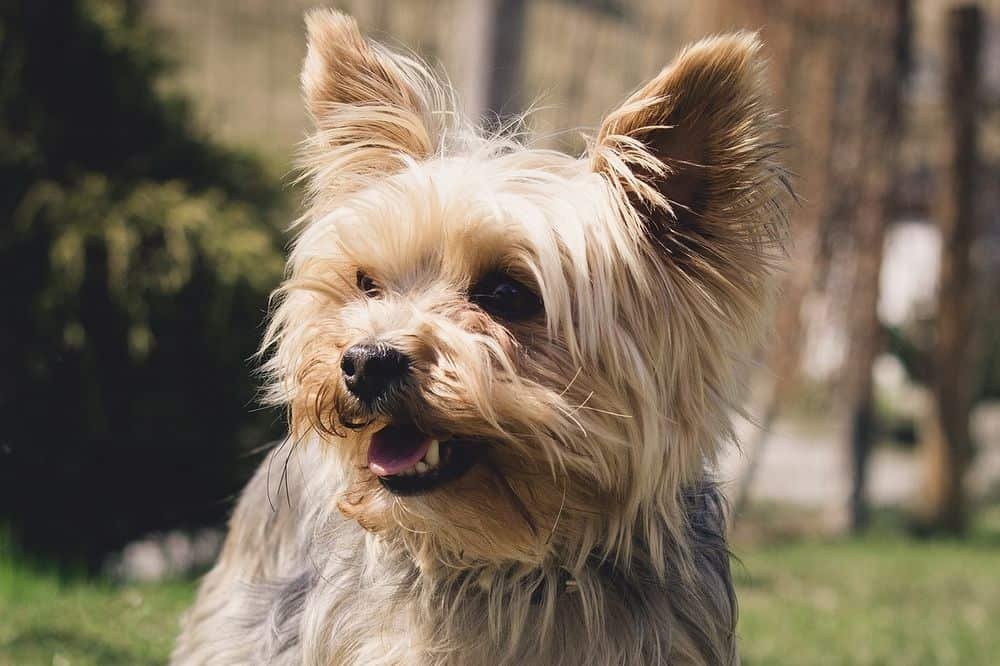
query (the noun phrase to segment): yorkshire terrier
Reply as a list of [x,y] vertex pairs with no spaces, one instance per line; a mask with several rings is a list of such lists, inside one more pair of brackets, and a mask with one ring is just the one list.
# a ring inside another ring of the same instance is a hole
[[365,40],[352,18],[324,9],[307,14],[308,50],[300,80],[315,128],[302,157],[308,201],[263,346],[271,401],[289,408],[289,437],[251,480],[238,502],[220,560],[204,580],[173,654],[175,664],[737,664],[735,606],[722,499],[710,477],[718,452],[733,436],[730,420],[748,356],[760,341],[772,277],[783,250],[787,186],[772,136],[773,116],[764,102],[760,44],[752,33],[731,34],[696,42],[604,119],[581,158],[532,147],[512,133],[479,131],[459,119],[451,90],[419,62]]

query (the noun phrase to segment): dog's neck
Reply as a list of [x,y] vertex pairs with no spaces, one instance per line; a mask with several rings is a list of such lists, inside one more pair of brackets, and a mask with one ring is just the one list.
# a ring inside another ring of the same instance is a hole
[[[713,485],[707,483],[685,495],[688,531],[686,544],[666,543],[655,549],[643,542],[633,543],[627,560],[595,551],[577,567],[553,559],[542,565],[492,565],[463,569],[422,567],[408,554],[379,541],[378,535],[368,535],[369,546],[365,550],[369,583],[392,583],[395,608],[423,641],[444,651],[457,650],[456,663],[484,663],[508,660],[512,663],[558,663],[559,654],[581,654],[579,644],[584,641],[595,663],[660,663],[665,655],[686,656],[694,663],[730,663],[734,647],[735,601],[730,575],[721,498]],[[663,552],[665,562],[653,563],[650,552]],[[545,655],[536,653],[544,645]]]

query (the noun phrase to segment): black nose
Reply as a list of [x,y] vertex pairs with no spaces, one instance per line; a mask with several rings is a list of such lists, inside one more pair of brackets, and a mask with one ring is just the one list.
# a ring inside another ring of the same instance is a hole
[[372,402],[385,394],[400,383],[406,377],[410,364],[409,358],[394,347],[384,344],[373,344],[361,343],[348,348],[342,357],[341,366],[346,386],[355,396],[366,402]]

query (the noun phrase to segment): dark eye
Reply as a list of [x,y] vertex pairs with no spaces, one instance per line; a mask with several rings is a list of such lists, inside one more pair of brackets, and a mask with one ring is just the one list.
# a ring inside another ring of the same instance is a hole
[[482,278],[470,291],[470,300],[494,317],[510,321],[522,321],[537,315],[542,309],[542,304],[538,296],[522,283],[502,272],[491,272]]
[[380,290],[374,280],[364,272],[359,269],[356,274],[357,287],[363,292],[366,297],[376,297],[380,295]]

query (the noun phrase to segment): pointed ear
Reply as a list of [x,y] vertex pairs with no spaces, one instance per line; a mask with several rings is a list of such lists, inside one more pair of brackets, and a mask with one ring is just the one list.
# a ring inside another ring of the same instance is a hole
[[591,154],[593,168],[604,175],[621,198],[621,202],[676,260],[696,258],[700,265],[719,271],[721,262],[737,263],[727,268],[756,268],[747,265],[760,255],[762,246],[775,233],[781,233],[784,219],[782,201],[788,185],[782,171],[772,160],[778,149],[769,137],[773,119],[763,102],[763,67],[758,55],[760,43],[752,33],[739,33],[706,39],[684,50],[674,62],[607,116],[602,124]]
[[[428,157],[434,149],[430,120],[437,87],[430,73],[414,60],[392,53],[362,36],[354,19],[336,11],[321,9],[306,13],[308,48],[301,76],[304,100],[317,131],[306,146],[305,166],[315,176],[348,170],[354,174],[393,171],[408,159]],[[343,149],[338,153],[329,149]]]

